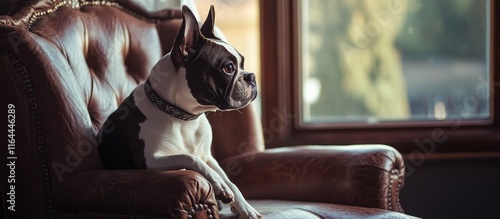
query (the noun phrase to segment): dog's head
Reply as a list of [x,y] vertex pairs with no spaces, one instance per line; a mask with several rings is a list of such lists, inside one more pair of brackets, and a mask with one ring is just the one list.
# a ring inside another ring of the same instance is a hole
[[234,48],[214,35],[214,30],[215,14],[213,5],[210,9],[208,16],[200,30],[196,18],[187,6],[182,6],[183,20],[171,52],[172,62],[177,69],[185,69],[186,73],[186,80],[191,93],[199,104],[209,106],[215,106],[221,110],[229,110],[242,108],[247,105],[256,98],[257,92],[255,74],[244,70],[244,57]]

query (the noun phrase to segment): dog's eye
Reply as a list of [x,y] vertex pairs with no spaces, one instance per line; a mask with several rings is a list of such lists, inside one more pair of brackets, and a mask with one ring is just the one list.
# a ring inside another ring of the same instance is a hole
[[233,74],[235,70],[235,68],[233,64],[234,63],[229,63],[229,64],[223,67],[223,71],[227,74]]

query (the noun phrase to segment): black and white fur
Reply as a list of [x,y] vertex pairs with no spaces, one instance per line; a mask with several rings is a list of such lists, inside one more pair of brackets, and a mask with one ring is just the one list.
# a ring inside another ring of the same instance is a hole
[[190,121],[182,120],[166,113],[155,106],[148,97],[144,88],[144,83],[139,85],[115,112],[111,114],[99,132],[99,151],[105,168],[112,169],[146,168],[151,169],[190,169],[198,172],[211,182],[217,198],[231,205],[232,210],[242,218],[260,218],[261,216],[244,198],[240,191],[229,179],[211,154],[212,133],[210,125],[204,113],[209,111],[238,109],[244,107],[254,100],[257,94],[254,74],[244,70],[244,58],[233,47],[216,37],[213,33],[215,19],[213,5],[200,31],[197,21],[188,7],[182,6],[183,21],[171,52],[161,58],[152,69],[149,77],[153,90],[164,100],[193,115],[201,114],[198,118]]

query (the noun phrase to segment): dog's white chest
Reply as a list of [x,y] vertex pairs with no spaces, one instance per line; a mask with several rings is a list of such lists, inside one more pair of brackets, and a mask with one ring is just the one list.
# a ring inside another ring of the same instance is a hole
[[[195,121],[184,122],[172,121],[174,120],[167,121],[151,120],[147,119],[141,126],[141,131],[139,136],[145,143],[144,153],[146,160],[146,164],[148,168],[158,168],[156,162],[157,158],[164,156],[179,154],[190,154],[198,157],[205,161],[207,160],[211,153],[210,148],[212,137],[211,129],[206,118],[203,115]],[[172,119],[178,120],[176,117]]]
[[[137,106],[140,110],[147,118],[140,126],[139,138],[144,141],[144,154],[146,161],[147,168],[162,168],[161,163],[157,160],[163,156],[179,154],[190,154],[198,157],[205,161],[211,156],[211,148],[212,134],[210,125],[205,115],[201,115],[198,119],[190,121],[184,121],[168,115],[161,111],[155,108],[147,98],[143,98],[136,102]],[[135,90],[140,93],[142,89]]]

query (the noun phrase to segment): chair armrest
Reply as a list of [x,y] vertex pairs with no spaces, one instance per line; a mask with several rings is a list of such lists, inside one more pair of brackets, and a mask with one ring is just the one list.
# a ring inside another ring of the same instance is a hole
[[298,201],[321,202],[387,209],[402,212],[404,212],[399,203],[399,191],[404,184],[404,164],[401,154],[393,148],[385,145],[359,145],[355,146],[307,146],[270,149],[260,153],[238,155],[224,160],[220,163],[231,179],[248,199],[281,199]]
[[165,216],[173,218],[208,218],[211,214],[213,218],[218,218],[218,208],[212,187],[208,181],[197,172],[186,170],[163,171],[159,170],[144,170],[104,170],[83,172],[64,180],[61,185],[55,193],[54,206],[56,216],[67,217],[74,217],[76,213],[84,217],[120,217],[124,215],[131,216]]

